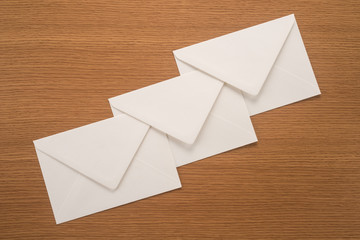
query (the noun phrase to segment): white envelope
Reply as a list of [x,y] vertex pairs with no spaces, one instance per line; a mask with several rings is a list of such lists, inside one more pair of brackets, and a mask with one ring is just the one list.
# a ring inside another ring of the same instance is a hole
[[250,115],[256,114],[321,94],[315,77],[295,19],[294,14],[284,17],[206,41],[174,51],[174,56],[179,69],[180,74],[187,73],[193,71],[201,71],[210,75],[244,92],[244,98]]
[[241,92],[229,86],[225,86],[222,82],[200,71],[195,71],[168,80],[109,99],[110,104],[114,115],[125,113],[167,134],[169,138],[170,144],[177,166],[179,166],[205,158],[231,149],[255,142],[257,139]]
[[181,187],[175,164],[166,135],[125,114],[118,116],[34,141],[35,146],[56,222],[61,223],[104,210],[145,198]]

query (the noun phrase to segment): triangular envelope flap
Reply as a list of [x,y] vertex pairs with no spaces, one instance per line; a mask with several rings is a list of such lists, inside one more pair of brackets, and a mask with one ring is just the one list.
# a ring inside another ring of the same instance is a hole
[[72,168],[95,181],[110,189],[115,189],[118,185],[146,134],[149,128],[149,126],[129,116],[123,114],[119,116],[101,121],[44,138],[34,141],[35,147],[39,150],[57,160]]
[[[78,178],[74,181],[72,185],[68,186],[64,201],[54,213],[58,224],[60,223],[107,209],[132,202],[181,187],[181,185],[167,137],[165,134],[158,131],[150,127],[141,145],[129,166],[127,171],[118,188],[114,191],[109,191],[103,187],[78,175]],[[50,181],[53,180],[49,177],[45,179],[48,189],[53,195],[58,193],[57,185]],[[59,167],[56,165],[49,165],[47,170],[51,170],[50,167]],[[56,202],[52,197],[52,203]],[[86,204],[83,203],[86,198]]]
[[184,48],[174,51],[175,57],[186,63],[215,77],[231,85],[252,95],[257,95],[268,75],[294,23],[294,15],[290,15],[267,22],[259,25],[235,32]]
[[223,83],[204,73],[200,72],[192,72],[150,86],[109,99],[111,106],[140,120],[165,133],[186,143],[191,144],[194,142],[204,123],[222,87]]

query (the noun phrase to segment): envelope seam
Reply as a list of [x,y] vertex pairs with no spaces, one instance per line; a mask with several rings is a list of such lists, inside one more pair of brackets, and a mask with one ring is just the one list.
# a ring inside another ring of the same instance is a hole
[[290,75],[303,82],[309,85],[318,89],[318,86],[317,85],[312,83],[289,71],[280,66],[275,64],[274,67]]
[[[164,173],[157,168],[146,162],[140,159],[136,160],[140,163],[141,163],[151,168],[159,173],[164,176],[172,180],[173,183],[177,184],[178,182],[177,180],[181,181],[180,180],[179,178],[177,179],[174,178]],[[174,167],[176,172],[177,171],[176,168],[175,164]]]
[[246,129],[239,124],[240,125],[235,124],[232,122],[223,117],[216,114],[211,114],[212,116],[217,118],[228,123],[229,124],[233,125],[233,126],[246,132],[250,135],[254,135],[256,139],[257,139],[255,131],[252,125],[252,130],[253,130],[252,132],[247,129]]

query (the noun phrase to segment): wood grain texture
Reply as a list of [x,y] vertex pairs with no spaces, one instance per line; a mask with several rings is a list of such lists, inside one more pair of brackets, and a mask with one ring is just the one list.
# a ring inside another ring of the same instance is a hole
[[[0,238],[7,239],[266,239],[360,239],[360,122],[360,79],[360,6],[358,0],[304,0],[300,1],[282,0],[273,1],[227,0],[200,1],[188,0],[169,1],[49,0],[14,1],[2,0],[0,6]],[[106,211],[60,225],[55,224],[32,140],[40,138],[112,116],[107,99],[178,75],[171,50],[179,48],[286,15],[295,14],[322,93],[320,96],[252,117],[259,142],[179,168],[183,188],[172,192]]]

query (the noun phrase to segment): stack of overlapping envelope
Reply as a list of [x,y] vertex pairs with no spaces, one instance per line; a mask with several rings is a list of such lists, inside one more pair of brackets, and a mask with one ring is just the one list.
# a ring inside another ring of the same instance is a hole
[[255,142],[257,138],[251,122],[250,116],[276,108],[320,94],[319,89],[298,28],[294,15],[290,15],[278,19],[174,51],[174,56],[181,75],[110,99],[109,100],[114,117],[34,141],[36,150],[56,221],[60,223],[158,194],[181,187],[176,167]]

